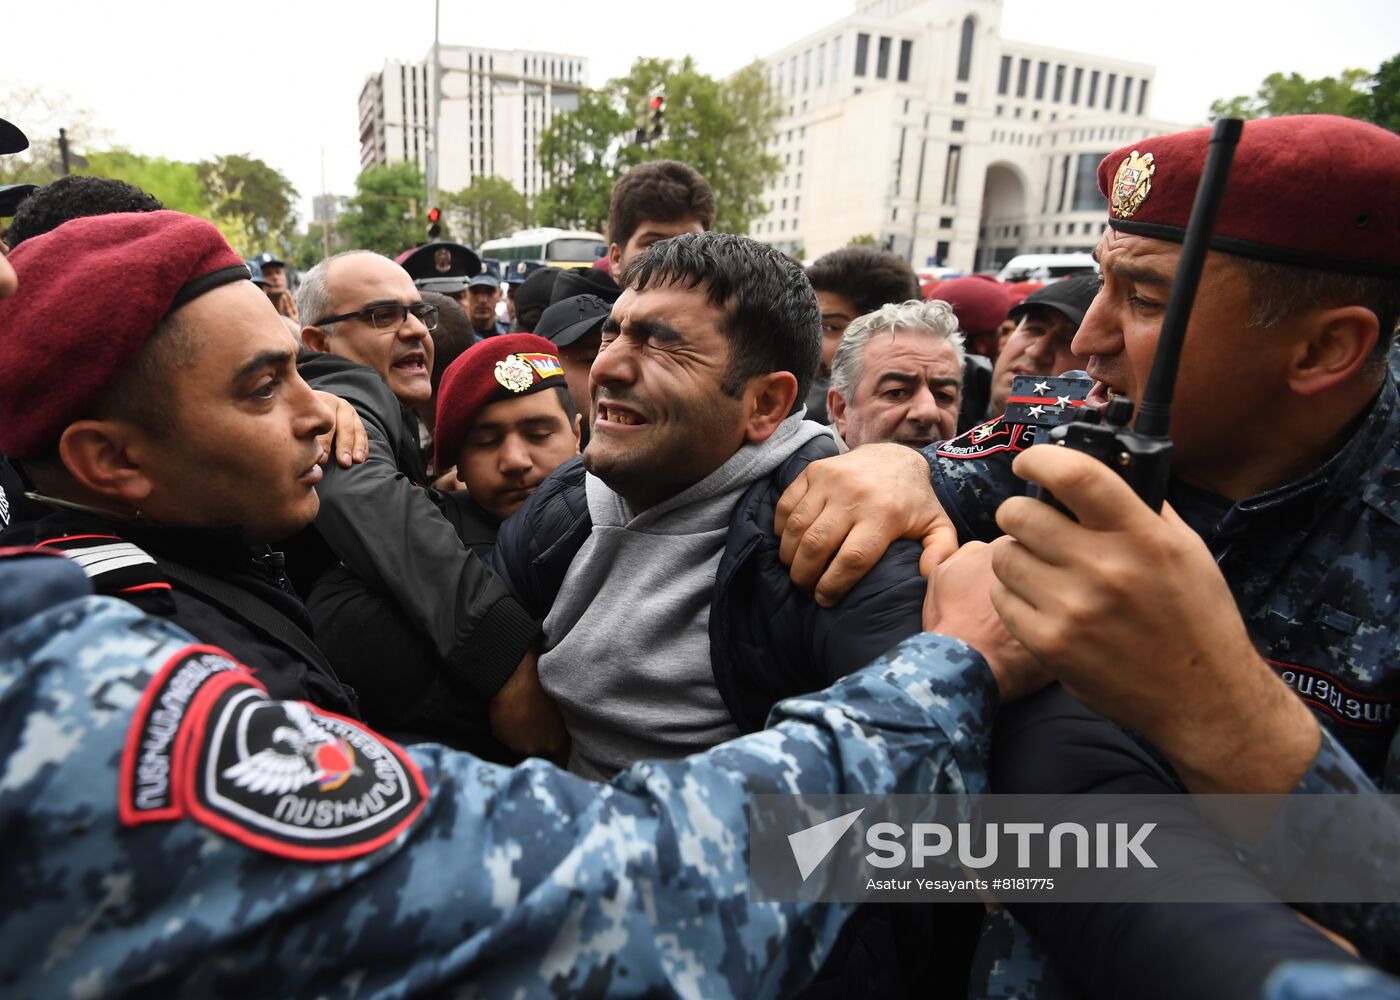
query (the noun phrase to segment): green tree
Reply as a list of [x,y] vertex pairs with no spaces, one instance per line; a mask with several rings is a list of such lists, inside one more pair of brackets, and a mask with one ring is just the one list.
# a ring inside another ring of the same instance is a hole
[[873,235],[868,233],[864,233],[851,237],[848,241],[847,246],[867,246],[876,247],[880,245],[880,241]]
[[[717,193],[716,230],[744,233],[763,210],[761,194],[782,166],[767,150],[780,109],[768,88],[762,66],[758,62],[721,81],[699,72],[690,56],[679,61],[644,58],[636,60],[627,75],[610,81],[604,90],[584,95],[578,111],[557,117],[541,139],[541,161],[552,182],[536,202],[536,216],[542,221],[602,228],[613,181],[627,168],[650,159],[675,159],[688,163],[705,176]],[[658,139],[644,143],[633,142],[637,130],[648,123],[650,98],[665,96],[663,129]]]
[[555,117],[540,137],[538,155],[545,174],[553,181],[537,196],[534,217],[545,225],[601,231],[605,228],[612,187],[618,173],[618,155],[624,140],[637,127],[633,117],[622,110],[617,100],[606,91],[586,91],[581,94],[578,110]]
[[293,231],[296,190],[285,176],[258,158],[233,153],[199,163],[196,168],[208,202],[211,217],[224,233],[237,252],[250,257],[261,250],[284,244]]
[[86,154],[90,165],[80,172],[88,175],[121,180],[133,185],[154,196],[168,209],[204,217],[211,217],[213,212],[195,164],[156,157],[148,157],[122,149],[113,150]]
[[458,239],[472,246],[478,246],[486,240],[508,235],[514,231],[528,226],[530,217],[528,201],[507,179],[497,176],[477,176],[467,188],[442,196],[444,213],[450,220]]
[[1367,95],[1366,82],[1370,74],[1361,69],[1346,69],[1338,76],[1309,80],[1297,73],[1274,73],[1267,76],[1253,96],[1241,95],[1212,102],[1209,118],[1232,117],[1250,119],[1295,114],[1317,114],[1354,115],[1354,103]]
[[288,260],[302,270],[307,270],[325,257],[346,248],[342,236],[334,225],[328,234],[324,224],[313,222],[308,224],[306,231],[293,234],[289,240]]
[[1382,64],[1369,78],[1371,89],[1369,93],[1359,96],[1352,105],[1351,112],[1354,116],[1367,120],[1400,134],[1400,55],[1396,55]]
[[374,250],[392,257],[425,240],[426,186],[423,174],[414,162],[401,161],[385,166],[373,167],[361,173],[356,181],[357,194],[350,199],[350,209],[339,219],[339,228],[347,247]]

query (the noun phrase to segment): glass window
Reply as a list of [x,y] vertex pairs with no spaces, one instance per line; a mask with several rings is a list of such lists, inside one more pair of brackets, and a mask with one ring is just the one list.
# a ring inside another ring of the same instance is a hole
[[897,78],[899,82],[908,82],[909,76],[913,41],[905,39],[900,41],[900,51]]
[[1134,78],[1126,75],[1124,78],[1120,110],[1121,113],[1127,113],[1130,101],[1130,96]]
[[1092,108],[1096,103],[1099,81],[1101,74],[1099,70],[1092,70],[1090,76],[1089,88],[1085,106]]
[[547,246],[547,258],[551,260],[574,261],[596,261],[608,253],[608,244],[589,238],[577,238],[571,237],[552,240]]
[[956,132],[963,132],[965,127],[965,121],[960,119],[953,119],[951,122],[951,131]]
[[1075,67],[1073,73],[1070,103],[1077,105],[1079,102],[1083,73],[1082,67]]
[[1040,100],[1044,100],[1049,64],[1045,61],[1040,61],[1037,66],[1037,71],[1035,91],[1035,99]]
[[975,19],[969,16],[964,19],[961,31],[961,38],[957,74],[956,79],[960,82],[967,82],[970,78],[975,30]]
[[889,67],[892,44],[892,39],[888,36],[880,36],[878,47],[876,75],[877,79],[888,79]]
[[1023,58],[1019,62],[1016,96],[1021,97],[1026,97],[1029,76],[1030,60]]
[[806,49],[803,54],[802,89],[805,93],[810,87],[811,75],[811,67],[812,49]]
[[1140,81],[1139,90],[1139,96],[1136,113],[1140,116],[1144,114],[1145,104],[1147,97],[1149,80],[1144,79]]
[[1105,95],[1105,101],[1104,108],[1108,110],[1112,109],[1113,102],[1117,81],[1117,75],[1113,73],[1109,73],[1107,77]]
[[968,102],[968,94],[963,91],[957,91],[954,95],[954,103],[960,105],[966,105]]
[[868,52],[870,37],[868,33],[857,33],[854,75],[859,76],[865,76],[867,71]]
[[819,87],[824,85],[825,80],[826,58],[827,43],[821,43],[818,49],[816,68],[817,74],[816,83]]
[[1107,202],[1099,190],[1097,180],[1098,165],[1109,153],[1099,153],[1079,154],[1075,169],[1074,192],[1071,210],[1075,212],[1101,210],[1107,207]]
[[1058,102],[1062,102],[1066,67],[1062,64],[1057,64],[1056,68],[1055,79],[1053,94],[1053,101]]
[[998,79],[998,95],[1004,96],[1008,93],[1009,83],[1012,64],[1012,57],[1003,55],[1001,58]]

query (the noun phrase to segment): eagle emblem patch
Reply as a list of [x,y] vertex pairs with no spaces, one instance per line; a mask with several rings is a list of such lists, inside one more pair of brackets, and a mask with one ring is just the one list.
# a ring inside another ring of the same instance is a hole
[[1116,172],[1110,192],[1110,204],[1114,215],[1121,218],[1129,218],[1135,213],[1151,192],[1151,184],[1155,169],[1153,153],[1140,154],[1136,149],[1122,161]]

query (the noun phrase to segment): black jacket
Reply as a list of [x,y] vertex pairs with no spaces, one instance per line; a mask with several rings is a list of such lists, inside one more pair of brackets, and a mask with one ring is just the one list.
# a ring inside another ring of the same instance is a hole
[[[709,618],[711,662],[717,688],[736,725],[744,732],[761,729],[773,704],[785,697],[816,691],[863,666],[920,628],[925,585],[917,570],[921,549],[915,542],[899,542],[835,609],[824,609],[794,587],[778,555],[780,540],[774,532],[775,507],[782,492],[810,462],[836,454],[835,442],[824,435],[807,443],[768,477],[752,485],[738,502],[717,574]],[[571,562],[593,529],[584,492],[585,471],[577,458],[559,467],[517,514],[503,523],[491,561],[530,614],[541,621],[548,613]]]
[[282,570],[282,554],[265,546],[251,548],[238,527],[170,526],[112,520],[99,515],[63,509],[37,520],[18,523],[0,535],[0,546],[37,545],[61,552],[85,568],[96,593],[121,598],[149,613],[172,620],[202,642],[223,648],[247,666],[274,698],[308,700],[323,708],[358,718],[353,691],[342,684],[311,641],[312,621]]
[[[424,638],[451,679],[487,701],[505,683],[538,635],[538,627],[507,589],[465,545],[439,507],[441,495],[422,486],[423,470],[413,425],[384,381],[375,370],[333,355],[307,353],[298,359],[299,373],[315,388],[333,393],[354,405],[365,426],[369,442],[369,460],[347,470],[330,461],[318,490],[322,504],[314,528],[336,558],[363,587],[363,600],[358,603],[340,594],[333,609],[324,608],[320,584],[312,588],[307,601],[327,647],[336,641],[336,632],[367,623],[380,613],[387,594],[418,636]],[[358,686],[369,672],[396,671],[394,659],[369,661],[353,655],[348,661],[331,657],[338,670]]]

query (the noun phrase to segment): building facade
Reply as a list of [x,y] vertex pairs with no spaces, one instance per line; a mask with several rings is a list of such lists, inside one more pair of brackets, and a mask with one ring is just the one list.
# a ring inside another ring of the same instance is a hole
[[767,213],[756,221],[749,235],[811,259],[868,234],[918,267],[941,265],[969,271],[996,267],[1018,253],[1091,250],[1103,228],[1105,202],[1097,190],[1096,169],[1102,157],[1126,142],[1180,128],[1149,117],[1154,67],[1007,39],[1000,35],[1001,0],[857,0],[855,13],[766,57],[769,85],[784,109],[771,145],[783,168],[765,197]]
[[[440,45],[442,88],[438,190],[459,191],[479,176],[501,176],[529,197],[537,194],[546,184],[536,151],[540,134],[556,114],[578,108],[578,96],[588,80],[586,58],[556,53]],[[421,63],[386,62],[381,72],[368,78],[359,96],[361,169],[407,160],[417,163],[427,174],[434,99],[432,52]]]

